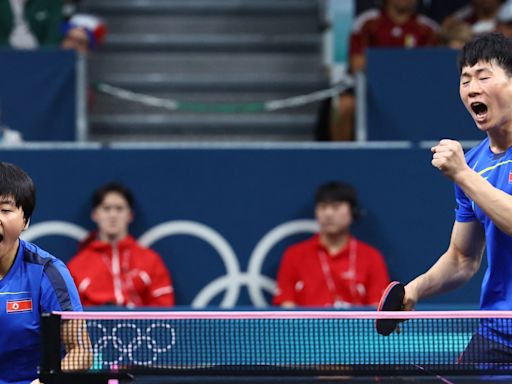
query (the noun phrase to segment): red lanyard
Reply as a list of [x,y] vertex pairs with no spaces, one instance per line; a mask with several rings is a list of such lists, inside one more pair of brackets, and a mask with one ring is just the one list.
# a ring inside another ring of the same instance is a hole
[[[322,249],[318,253],[321,266],[325,281],[331,295],[334,299],[333,306],[340,308],[349,308],[352,304],[344,301],[340,298],[335,285],[332,271],[328,261],[326,252]],[[347,270],[340,275],[349,282],[349,288],[351,297],[356,297],[356,285],[355,280],[356,276],[357,244],[355,240],[351,238],[348,245],[349,249],[349,266]]]

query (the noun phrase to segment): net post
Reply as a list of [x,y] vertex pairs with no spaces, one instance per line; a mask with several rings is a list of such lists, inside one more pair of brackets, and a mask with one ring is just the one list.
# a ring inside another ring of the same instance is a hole
[[43,313],[41,316],[41,351],[40,374],[44,375],[60,373],[61,371],[61,317],[62,316],[50,313]]

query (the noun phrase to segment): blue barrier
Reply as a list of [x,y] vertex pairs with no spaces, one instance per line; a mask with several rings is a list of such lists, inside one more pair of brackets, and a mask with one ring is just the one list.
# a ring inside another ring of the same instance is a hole
[[75,52],[56,50],[17,51],[9,50],[0,50],[0,96],[1,118],[0,125],[4,124],[12,129],[20,131],[25,141],[74,141],[76,137],[76,57]]
[[480,140],[485,137],[476,127],[472,119],[459,98],[459,74],[457,64],[457,54],[455,50],[441,48],[407,49],[368,49],[367,54],[367,128],[368,140],[406,140],[415,141],[432,140],[436,141],[445,138],[461,140]]
[[[353,230],[360,238],[381,249],[387,261],[392,278],[406,282],[428,268],[447,247],[453,219],[454,198],[452,184],[430,165],[430,152],[425,149],[196,149],[146,150],[124,149],[79,150],[11,150],[2,152],[2,160],[19,164],[33,176],[38,188],[38,206],[26,236],[64,260],[68,260],[76,250],[77,239],[94,226],[89,218],[90,194],[99,185],[113,179],[126,183],[136,195],[136,221],[132,227],[133,234],[158,251],[164,258],[172,273],[178,305],[264,305],[268,301],[281,256],[286,246],[309,236],[313,215],[313,194],[316,187],[327,180],[338,179],[352,183],[359,191],[364,214]],[[481,273],[461,290],[432,299],[434,303],[478,303]]]

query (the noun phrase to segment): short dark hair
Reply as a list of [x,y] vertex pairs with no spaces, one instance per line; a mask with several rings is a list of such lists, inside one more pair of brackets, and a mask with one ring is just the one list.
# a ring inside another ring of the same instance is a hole
[[508,76],[512,76],[512,40],[499,33],[488,33],[486,34],[480,35],[467,42],[462,49],[459,56],[459,72],[462,73],[462,69],[467,66],[472,67],[480,61],[488,62],[489,63],[495,60],[506,72]]
[[7,197],[13,197],[16,207],[21,207],[23,211],[26,223],[30,220],[36,204],[36,192],[34,183],[30,176],[18,166],[7,162],[0,162],[0,196]]
[[333,202],[347,202],[350,204],[352,212],[354,219],[358,218],[359,214],[359,209],[358,202],[357,193],[356,189],[352,186],[350,184],[338,181],[329,181],[319,186],[316,191],[315,196],[315,204]]
[[117,182],[110,182],[100,187],[93,193],[92,198],[92,207],[95,208],[99,206],[103,201],[108,193],[114,192],[119,194],[123,196],[128,203],[132,210],[134,206],[134,200],[132,192],[128,188],[122,184]]

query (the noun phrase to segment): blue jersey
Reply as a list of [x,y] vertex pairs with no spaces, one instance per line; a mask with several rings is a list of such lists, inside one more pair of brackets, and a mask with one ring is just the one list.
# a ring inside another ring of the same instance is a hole
[[[456,208],[456,220],[460,222],[467,222],[477,220],[481,223],[485,231],[488,268],[485,273],[482,284],[480,300],[480,309],[485,310],[512,310],[512,237],[502,232],[480,208],[456,185],[455,190],[457,207]],[[512,195],[512,147],[503,153],[496,155],[490,150],[488,137],[466,154],[466,161],[470,167],[495,187],[507,193]],[[512,335],[506,335],[499,331],[507,327],[509,334],[512,324],[505,321],[501,327],[499,321],[484,321],[481,333],[490,334],[499,341],[512,346]]]
[[81,311],[82,309],[76,287],[64,263],[35,245],[20,239],[20,245],[14,262],[11,268],[0,282],[0,383],[29,383],[37,377],[37,368],[40,362],[40,316],[42,312],[59,311]]

